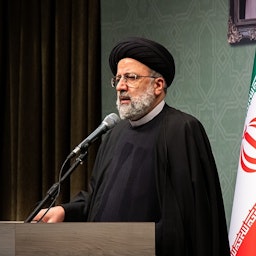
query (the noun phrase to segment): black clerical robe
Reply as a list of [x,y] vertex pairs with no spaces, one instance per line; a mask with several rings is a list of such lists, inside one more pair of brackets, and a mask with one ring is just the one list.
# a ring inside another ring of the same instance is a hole
[[[226,222],[222,196],[218,175],[214,159],[208,139],[204,129],[200,122],[192,116],[165,105],[162,111],[151,122],[158,126],[158,129],[151,127],[156,131],[152,156],[152,163],[155,181],[152,191],[154,200],[158,204],[160,211],[160,217],[156,222],[156,241],[157,255],[186,256],[229,256],[229,249]],[[66,214],[65,221],[97,221],[97,215],[101,208],[106,188],[107,180],[109,169],[115,158],[114,154],[117,141],[125,133],[127,129],[131,129],[129,121],[121,121],[104,138],[97,155],[90,185],[91,189],[89,193],[81,192],[72,203],[63,205]]]

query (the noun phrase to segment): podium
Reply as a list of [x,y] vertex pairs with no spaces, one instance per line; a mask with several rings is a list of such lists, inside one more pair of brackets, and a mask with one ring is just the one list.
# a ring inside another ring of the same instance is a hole
[[155,223],[101,223],[89,222],[85,223],[71,222],[57,223],[53,224],[39,223],[7,222],[0,222],[0,256],[40,256],[44,255],[51,256],[96,256],[100,255],[136,256],[148,256],[155,255]]

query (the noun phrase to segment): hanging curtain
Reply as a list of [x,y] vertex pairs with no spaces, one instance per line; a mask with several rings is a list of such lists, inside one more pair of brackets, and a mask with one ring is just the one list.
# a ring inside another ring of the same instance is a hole
[[[1,117],[0,134],[1,149],[0,156],[0,220],[24,220],[31,212],[39,201],[44,198],[49,188],[57,181],[61,166],[69,153],[77,145],[100,124],[101,120],[100,22],[100,0],[9,0],[0,2],[0,113]],[[83,165],[79,166],[63,184],[57,203],[66,202],[82,189],[86,189],[96,153],[98,144],[96,143],[89,148],[88,155]]]

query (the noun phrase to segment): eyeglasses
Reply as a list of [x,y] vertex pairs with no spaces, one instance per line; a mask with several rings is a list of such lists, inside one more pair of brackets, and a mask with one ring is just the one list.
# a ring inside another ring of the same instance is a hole
[[135,88],[133,87],[137,87],[133,85],[136,81],[137,80],[141,78],[147,77],[150,78],[157,78],[157,76],[145,76],[134,74],[127,73],[127,74],[115,76],[116,77],[111,78],[111,85],[113,88],[117,88],[116,87],[122,78],[123,78],[128,87]]

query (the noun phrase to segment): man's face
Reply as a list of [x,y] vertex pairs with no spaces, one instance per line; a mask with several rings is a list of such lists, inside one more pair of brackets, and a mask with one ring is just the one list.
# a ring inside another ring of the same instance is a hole
[[[152,77],[152,71],[145,65],[133,59],[129,58],[125,58],[120,60],[118,64],[116,77],[121,77],[117,85],[116,84],[117,95],[117,99],[116,103],[121,119],[138,120],[144,116],[154,108],[157,102],[155,92],[155,78]],[[136,79],[134,79],[134,75],[138,75]]]

